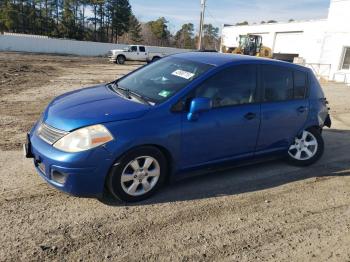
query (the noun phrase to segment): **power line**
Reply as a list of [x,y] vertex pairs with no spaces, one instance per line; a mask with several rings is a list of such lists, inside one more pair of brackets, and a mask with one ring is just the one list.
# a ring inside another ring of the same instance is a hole
[[213,19],[215,23],[220,24],[222,24],[217,20],[216,19],[211,12],[208,7],[208,5],[206,9],[206,10],[209,16]]

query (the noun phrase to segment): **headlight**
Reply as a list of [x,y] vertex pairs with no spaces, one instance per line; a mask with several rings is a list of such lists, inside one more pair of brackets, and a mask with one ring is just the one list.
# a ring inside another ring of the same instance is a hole
[[107,128],[102,125],[95,125],[76,130],[66,135],[56,142],[53,146],[58,149],[62,151],[69,152],[78,152],[88,150],[104,144],[114,139],[113,137],[107,129]]

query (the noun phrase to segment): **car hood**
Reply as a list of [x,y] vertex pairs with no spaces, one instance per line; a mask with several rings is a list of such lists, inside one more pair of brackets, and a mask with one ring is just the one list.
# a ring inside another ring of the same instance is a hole
[[150,106],[121,97],[104,85],[92,87],[83,89],[64,94],[54,99],[48,106],[44,113],[43,121],[49,125],[61,130],[70,131],[82,127],[107,122],[125,120],[137,118],[142,116],[150,110]]

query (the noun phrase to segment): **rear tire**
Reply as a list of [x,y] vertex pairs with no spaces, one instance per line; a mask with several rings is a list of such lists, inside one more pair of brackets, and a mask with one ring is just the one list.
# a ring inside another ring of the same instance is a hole
[[107,180],[107,186],[111,194],[118,199],[127,202],[136,202],[148,198],[156,192],[163,184],[167,175],[167,160],[160,150],[154,147],[144,146],[133,150],[127,153],[117,161],[119,164],[112,169]]
[[324,141],[321,134],[320,130],[316,128],[305,129],[299,136],[297,136],[294,140],[292,144],[289,148],[287,154],[289,163],[298,166],[306,166],[310,165],[314,163],[323,155],[324,149]]
[[116,60],[118,64],[122,65],[125,64],[126,59],[125,56],[121,55],[119,55]]

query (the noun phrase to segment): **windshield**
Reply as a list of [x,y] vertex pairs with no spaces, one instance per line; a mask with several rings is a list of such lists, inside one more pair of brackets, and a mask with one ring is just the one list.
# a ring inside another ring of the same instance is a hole
[[152,102],[156,103],[160,103],[168,99],[173,95],[188,85],[192,81],[213,67],[212,65],[205,64],[173,57],[167,57],[142,68],[117,82],[118,87],[138,94],[143,97],[148,99]]
[[239,45],[242,49],[243,48],[246,46],[247,46],[248,42],[248,37],[246,36],[241,36],[240,39]]

